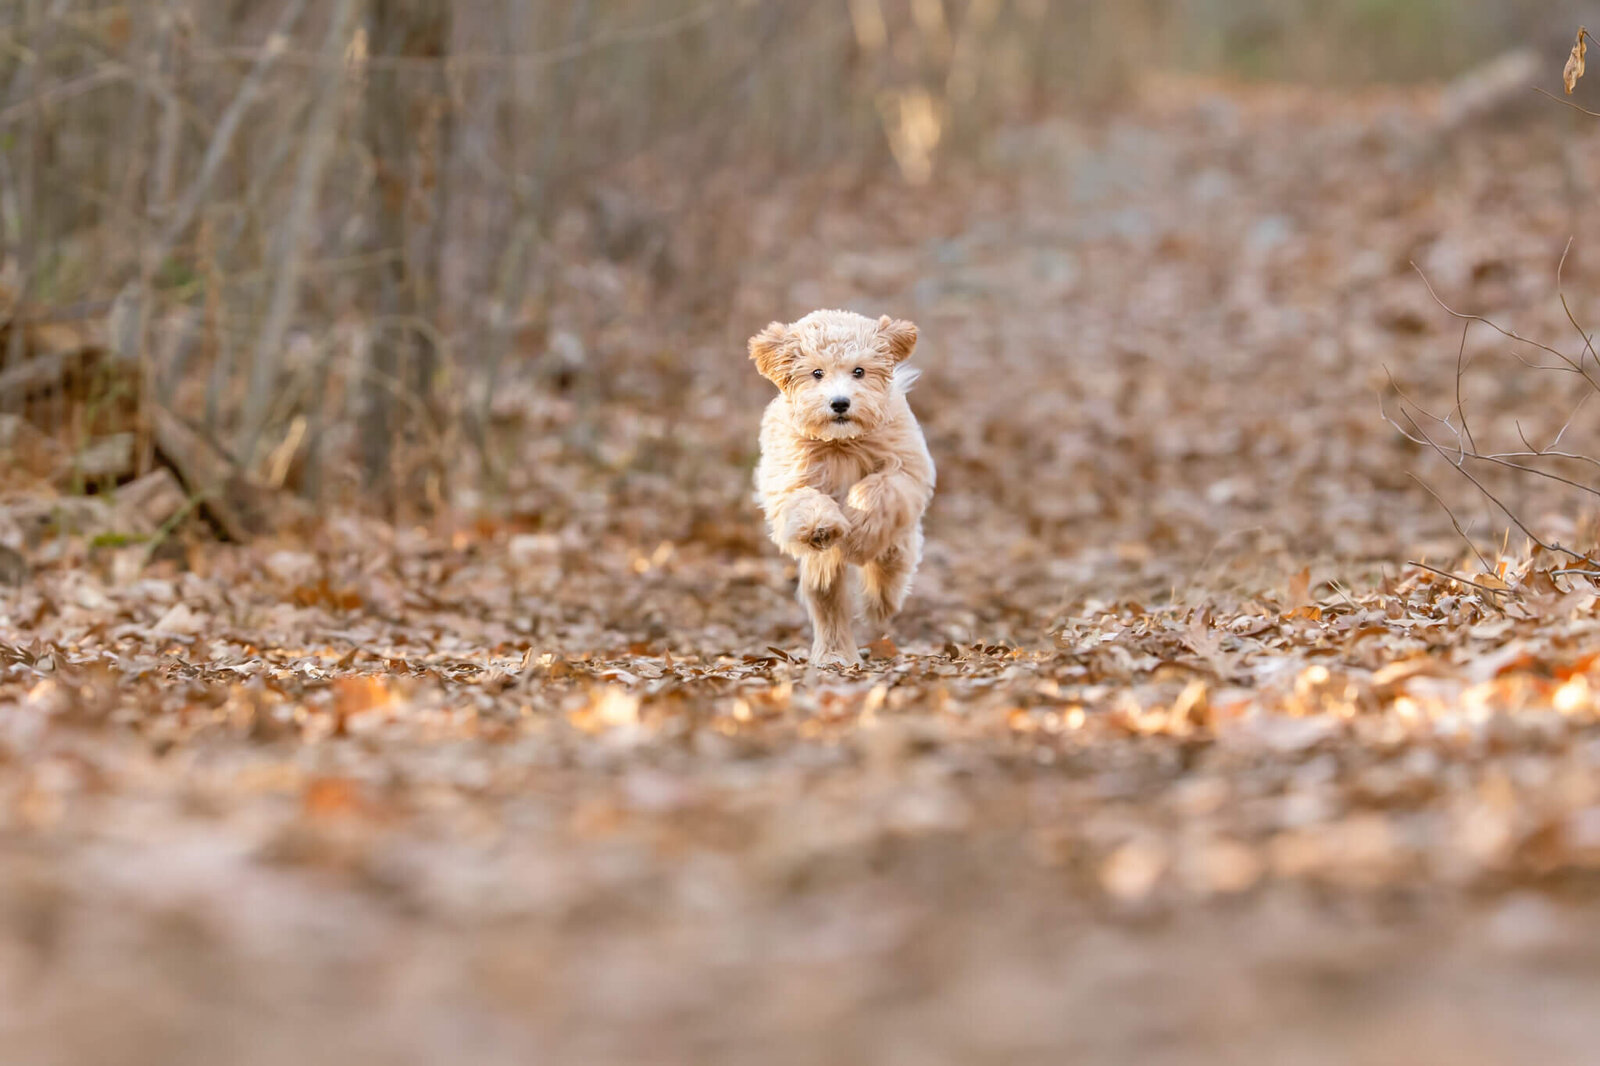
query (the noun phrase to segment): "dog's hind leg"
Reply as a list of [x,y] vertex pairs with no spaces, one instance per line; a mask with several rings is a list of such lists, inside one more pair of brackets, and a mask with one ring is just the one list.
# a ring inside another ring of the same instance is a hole
[[800,577],[799,596],[806,608],[812,624],[814,637],[811,658],[812,665],[851,665],[857,662],[858,651],[854,641],[851,589],[841,555],[835,551],[807,554],[799,560]]
[[874,637],[883,635],[892,619],[902,608],[909,593],[922,552],[923,535],[919,524],[912,527],[883,553],[863,564],[860,568],[864,617]]

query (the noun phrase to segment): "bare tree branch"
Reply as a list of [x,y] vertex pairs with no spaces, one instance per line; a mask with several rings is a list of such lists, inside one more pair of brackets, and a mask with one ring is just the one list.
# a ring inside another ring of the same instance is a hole
[[1600,113],[1586,109],[1575,103],[1557,96],[1540,87],[1533,86],[1534,91],[1585,115],[1596,118],[1600,118]]
[[1462,383],[1466,367],[1464,359],[1466,342],[1472,323],[1468,321],[1463,323],[1461,342],[1458,347],[1455,381],[1455,413],[1459,416],[1462,430],[1469,445],[1476,451],[1476,443],[1472,436],[1463,404],[1462,393]]
[[1541,350],[1558,358],[1575,372],[1583,375],[1592,387],[1600,392],[1600,382],[1589,376],[1586,370],[1560,350],[1517,334],[1480,315],[1458,312],[1443,301],[1438,295],[1421,269],[1413,262],[1412,267],[1418,274],[1433,300],[1449,315],[1460,320],[1480,322],[1511,340]]
[[[1598,368],[1600,366],[1600,355],[1596,354],[1590,333],[1579,324],[1569,304],[1564,291],[1563,278],[1564,267],[1572,246],[1573,238],[1569,237],[1558,265],[1556,278],[1558,295],[1564,312],[1568,320],[1585,344],[1585,354],[1595,357]],[[1582,365],[1584,355],[1580,355],[1579,364]]]
[[[369,55],[365,61],[367,68],[401,71],[431,70],[443,66],[453,71],[481,69],[519,69],[544,67],[571,61],[613,47],[654,42],[693,30],[739,6],[737,2],[724,1],[704,4],[684,13],[653,23],[620,30],[572,42],[540,52],[517,55],[498,53],[459,53],[443,57],[430,57],[399,55]],[[259,49],[224,47],[204,50],[198,53],[201,58],[226,60],[247,59],[257,56]],[[303,67],[325,66],[330,63],[326,56],[314,52],[285,50],[282,57],[286,63]]]
[[1409,432],[1387,414],[1380,401],[1380,413],[1384,420],[1413,442],[1430,448],[1447,461],[1536,545],[1547,551],[1565,555],[1576,560],[1590,561],[1586,555],[1553,543],[1548,543],[1541,538],[1511,509],[1468,469],[1465,459],[1479,456],[1469,456],[1453,460],[1447,451],[1427,434],[1409,413],[1402,409],[1402,415],[1411,426],[1413,432]]
[[152,261],[159,263],[193,220],[204,201],[223,162],[230,152],[241,123],[260,92],[267,75],[285,51],[284,44],[307,6],[307,0],[288,0],[266,44],[258,50],[255,63],[217,126],[196,177],[174,207],[150,255]]

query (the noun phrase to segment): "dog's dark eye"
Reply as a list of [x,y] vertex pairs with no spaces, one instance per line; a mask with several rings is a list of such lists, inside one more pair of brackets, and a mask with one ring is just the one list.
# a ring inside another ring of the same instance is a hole
[[819,369],[812,370],[812,376],[816,379],[821,380],[824,376],[823,370]]
[[856,378],[862,378],[864,375],[864,368],[858,367],[853,370],[853,376]]

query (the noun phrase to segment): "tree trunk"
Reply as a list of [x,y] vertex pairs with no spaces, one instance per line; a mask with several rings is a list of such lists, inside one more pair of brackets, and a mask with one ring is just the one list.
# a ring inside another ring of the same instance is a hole
[[365,479],[392,514],[407,500],[415,502],[439,456],[414,456],[415,428],[405,422],[433,416],[432,384],[439,356],[435,334],[423,327],[436,321],[439,234],[444,214],[440,181],[449,131],[444,65],[451,37],[451,5],[434,0],[370,0],[368,27],[368,71],[363,130],[375,175],[369,223],[369,250],[378,261],[378,305],[369,373],[362,385],[365,396],[361,433]]

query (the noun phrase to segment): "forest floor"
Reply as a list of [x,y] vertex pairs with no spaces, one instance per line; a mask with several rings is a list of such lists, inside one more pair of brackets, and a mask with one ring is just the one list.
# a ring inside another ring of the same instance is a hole
[[[1576,317],[1600,310],[1600,220],[1590,213],[1600,138],[1553,102],[1494,123],[1453,127],[1437,94],[1159,88],[1095,126],[1058,121],[993,134],[982,159],[924,189],[800,178],[750,208],[744,262],[717,315],[671,316],[670,338],[641,310],[580,341],[597,358],[622,352],[604,383],[510,382],[496,404],[519,413],[523,450],[498,518],[401,529],[356,516],[246,547],[197,541],[155,553],[105,532],[115,515],[18,483],[6,498],[0,614],[0,1043],[6,1063],[946,1063],[1592,1064],[1600,1031],[1600,590],[1540,550],[1381,417],[1390,374],[1423,403],[1452,406],[1458,351],[1475,360],[1466,403],[1483,436],[1550,438],[1577,400],[1573,378],[1533,371],[1489,328],[1462,329],[1427,293],[1547,343],[1581,351],[1556,295],[1557,262]],[[916,319],[924,378],[912,396],[941,472],[923,574],[896,632],[852,670],[811,670],[791,569],[766,542],[749,495],[756,423],[768,389],[743,358],[743,338],[768,321],[835,304]],[[1581,506],[1505,481],[1503,499],[1545,537],[1592,546]],[[1487,556],[1476,561],[1413,471],[1449,502]],[[1581,413],[1564,444],[1600,455]]]

